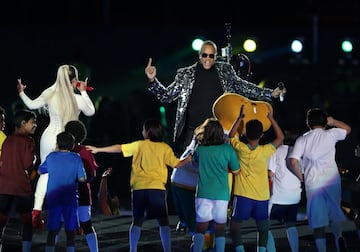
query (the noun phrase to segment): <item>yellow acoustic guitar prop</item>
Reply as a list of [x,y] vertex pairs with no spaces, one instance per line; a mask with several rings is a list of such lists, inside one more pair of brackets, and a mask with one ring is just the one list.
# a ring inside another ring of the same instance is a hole
[[267,116],[268,114],[268,106],[272,111],[272,105],[264,101],[253,101],[241,95],[234,93],[224,93],[214,102],[212,110],[215,118],[218,119],[221,124],[226,132],[230,131],[233,124],[239,115],[241,106],[244,105],[243,110],[244,116],[243,123],[239,126],[238,130],[238,134],[241,135],[245,133],[245,129],[244,125],[249,121],[255,119],[259,120],[263,125],[263,132],[267,131],[271,126],[271,123]]

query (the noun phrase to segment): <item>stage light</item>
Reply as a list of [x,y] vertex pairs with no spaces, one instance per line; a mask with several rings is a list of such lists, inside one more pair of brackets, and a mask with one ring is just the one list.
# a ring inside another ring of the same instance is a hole
[[297,39],[296,39],[292,41],[291,46],[291,51],[295,53],[301,53],[303,50],[303,42],[301,40]]
[[294,64],[303,64],[305,65],[310,64],[311,54],[311,49],[308,43],[309,42],[308,40],[305,44],[305,39],[302,37],[298,37],[294,39],[293,39],[290,44],[290,49],[291,55],[289,59],[289,63]]
[[356,48],[353,47],[353,39],[349,38],[345,38],[340,41],[340,54],[338,60],[338,65],[343,66],[358,66],[360,63],[359,58],[355,56],[357,55],[356,51]]
[[192,49],[196,51],[200,51],[201,47],[203,43],[203,40],[198,38],[196,39],[194,39],[192,43]]
[[256,51],[257,47],[256,41],[252,39],[246,39],[243,44],[243,47],[246,52],[252,52]]
[[161,123],[162,123],[164,127],[167,127],[166,111],[166,110],[164,106],[160,106],[159,111],[160,111]]
[[343,40],[341,44],[341,48],[344,53],[351,53],[353,49],[353,46],[351,41],[347,39],[345,40]]

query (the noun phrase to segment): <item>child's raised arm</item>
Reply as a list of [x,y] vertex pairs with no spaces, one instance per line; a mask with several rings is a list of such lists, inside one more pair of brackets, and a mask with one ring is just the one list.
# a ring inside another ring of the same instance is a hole
[[244,104],[242,104],[240,110],[239,116],[237,118],[234,122],[229,131],[229,135],[228,133],[229,138],[231,138],[235,136],[238,129],[241,124],[242,122],[243,124],[243,119],[245,116],[243,112],[244,108]]
[[280,146],[283,142],[284,138],[284,135],[280,127],[277,122],[274,118],[273,116],[273,112],[269,104],[268,106],[268,117],[270,121],[276,136],[276,137],[272,142],[276,147],[276,148]]
[[349,125],[342,121],[337,120],[331,116],[328,116],[327,119],[327,125],[331,127],[335,127],[345,129],[347,133],[347,136],[351,131],[351,127]]

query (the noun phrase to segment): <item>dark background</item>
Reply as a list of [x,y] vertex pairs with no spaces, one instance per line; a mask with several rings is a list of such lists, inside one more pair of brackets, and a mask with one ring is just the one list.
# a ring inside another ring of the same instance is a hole
[[[242,43],[248,36],[258,41],[258,52],[247,54],[251,61],[253,74],[249,80],[255,83],[264,82],[266,87],[274,88],[279,81],[285,82],[287,93],[284,103],[273,101],[274,112],[282,128],[298,128],[306,131],[305,114],[310,107],[321,107],[336,118],[352,125],[352,132],[348,138],[339,144],[337,158],[339,166],[349,170],[349,174],[358,173],[359,161],[354,155],[354,150],[359,141],[359,113],[360,72],[359,68],[360,48],[359,24],[360,20],[360,1],[302,1],[298,3],[275,1],[252,1],[248,4],[241,1],[222,1],[215,3],[203,1],[148,1],[144,2],[111,0],[63,1],[14,1],[3,2],[0,11],[0,51],[1,81],[0,103],[7,111],[8,132],[10,128],[12,112],[19,101],[16,88],[17,78],[21,78],[27,86],[26,93],[34,99],[44,89],[54,83],[58,66],[64,64],[75,64],[79,69],[81,79],[89,78],[89,84],[96,89],[89,94],[96,105],[96,115],[90,118],[81,117],[88,127],[88,144],[105,145],[141,139],[142,122],[149,117],[160,117],[159,108],[161,104],[146,89],[147,80],[143,70],[151,56],[158,72],[158,78],[166,85],[173,81],[177,68],[194,63],[197,59],[197,53],[191,50],[191,42],[196,37],[214,40],[220,48],[227,46],[228,40],[225,23],[231,23],[230,39],[234,56],[242,52]],[[109,181],[115,193],[127,201],[129,193],[128,185],[131,160],[112,154],[96,154],[100,167],[99,173],[113,165],[114,172]],[[290,53],[289,44],[293,38],[304,38],[305,49],[300,59]],[[167,134],[171,138],[176,104],[166,104]],[[339,42],[346,37],[352,39],[354,47],[351,57],[345,56],[340,51]],[[36,137],[40,136],[42,130],[46,125],[46,118],[40,117]],[[178,145],[168,141],[177,151]]]

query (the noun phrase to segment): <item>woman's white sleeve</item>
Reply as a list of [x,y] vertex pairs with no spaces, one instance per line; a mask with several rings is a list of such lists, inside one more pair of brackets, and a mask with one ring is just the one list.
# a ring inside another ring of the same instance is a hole
[[33,110],[38,109],[45,106],[46,104],[46,102],[42,95],[41,95],[37,98],[33,100],[28,97],[24,92],[20,92],[19,95],[25,105],[28,109]]
[[76,99],[78,104],[79,110],[85,114],[87,116],[91,116],[95,114],[95,108],[92,101],[91,100],[86,91],[82,91],[81,94],[82,95],[76,95]]

